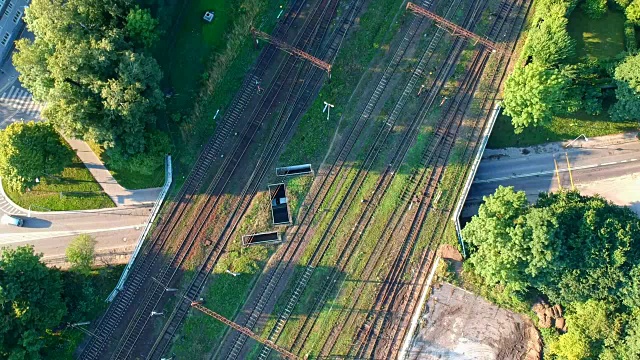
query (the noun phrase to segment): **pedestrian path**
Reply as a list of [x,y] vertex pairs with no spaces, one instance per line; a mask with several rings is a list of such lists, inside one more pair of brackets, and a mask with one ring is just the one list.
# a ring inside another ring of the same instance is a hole
[[118,207],[124,206],[141,205],[155,202],[162,188],[156,188],[136,190],[128,190],[121,186],[113,177],[95,153],[91,149],[86,142],[75,139],[67,139],[67,141],[76,152],[80,159],[103,189],[106,194],[111,198]]
[[40,115],[43,105],[33,100],[32,95],[22,87],[14,85],[0,95],[0,128],[4,128],[12,122],[22,119],[27,121],[40,119]]

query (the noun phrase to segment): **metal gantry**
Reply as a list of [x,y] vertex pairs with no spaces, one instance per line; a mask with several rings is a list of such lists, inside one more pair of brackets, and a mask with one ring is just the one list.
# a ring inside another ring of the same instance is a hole
[[453,35],[466,37],[474,40],[482,44],[493,51],[497,51],[498,49],[495,43],[462,27],[420,6],[412,3],[408,1],[406,9],[411,11],[416,14],[426,17],[433,20],[438,24],[452,31]]
[[196,301],[192,301],[190,306],[217,320],[248,336],[249,337],[277,351],[287,358],[293,360],[299,360],[299,357],[269,340],[263,339],[254,333],[249,329],[242,326],[203,306],[200,302]]
[[304,51],[294,47],[279,39],[275,38],[268,34],[260,31],[252,27],[252,33],[254,37],[259,38],[268,42],[280,49],[286,52],[299,58],[304,59],[309,61],[315,66],[325,71],[330,74],[332,65]]

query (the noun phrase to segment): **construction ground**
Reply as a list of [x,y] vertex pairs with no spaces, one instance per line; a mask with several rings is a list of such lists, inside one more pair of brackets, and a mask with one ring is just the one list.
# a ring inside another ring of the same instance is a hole
[[443,283],[434,287],[421,319],[420,329],[409,350],[407,358],[412,360],[453,359],[457,360],[484,359],[539,359],[540,347],[540,337],[533,323],[524,316],[499,307],[466,290],[447,283]]

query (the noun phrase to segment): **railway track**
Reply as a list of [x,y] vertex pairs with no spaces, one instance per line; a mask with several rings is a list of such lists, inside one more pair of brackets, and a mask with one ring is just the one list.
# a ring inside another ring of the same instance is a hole
[[[303,289],[300,285],[304,285],[308,280],[309,276],[309,272],[305,272],[302,277],[302,279],[294,291],[291,300],[295,301],[298,296],[299,296]],[[390,118],[386,124],[390,126],[384,129],[390,129],[394,121],[394,118],[398,116],[399,111],[404,105],[402,98],[401,99],[394,110],[391,114]],[[281,316],[278,323],[277,323],[275,328],[271,331],[272,337],[274,333],[279,332],[282,328],[283,320],[283,316]],[[265,358],[268,354],[269,350],[264,348],[259,358]],[[285,308],[284,317],[288,316],[287,309],[291,309],[291,305],[289,305]],[[379,147],[376,151],[375,146],[370,154],[377,154],[379,151]],[[382,185],[379,182],[378,189],[382,188],[386,188],[388,184]],[[336,218],[342,218],[341,214],[337,213],[333,220]],[[408,88],[412,88],[415,83],[410,82]],[[320,250],[318,253],[322,254],[326,248],[325,246],[324,250]],[[386,135],[380,137],[384,139],[388,134],[386,131]],[[427,51],[428,54],[430,52],[434,49],[432,48]],[[350,190],[346,193],[356,193]],[[421,70],[421,66],[418,66],[419,73]],[[354,187],[360,187],[361,183],[360,183]],[[320,243],[325,243],[322,239]],[[271,340],[274,340],[274,338],[270,337]],[[409,93],[405,92],[405,96]],[[385,143],[383,141],[378,144]],[[330,279],[327,283],[331,283]],[[370,158],[375,158],[375,155]],[[308,270],[312,267],[307,267]],[[352,182],[352,189],[354,186]],[[327,290],[325,287],[325,294]],[[390,170],[387,168],[387,172]],[[347,242],[352,242],[351,240]],[[364,162],[367,163],[367,161]],[[390,172],[393,173],[393,171]],[[331,277],[328,278],[331,279]],[[404,142],[407,143],[409,142]],[[408,144],[407,147],[408,149]]]
[[[244,324],[249,327],[253,326],[261,314],[267,302],[271,297],[277,284],[282,278],[285,269],[285,265],[292,256],[299,250],[301,241],[295,241],[299,237],[309,236],[310,224],[315,217],[317,208],[327,195],[327,191],[318,191],[311,201],[306,204],[307,210],[301,218],[301,225],[297,227],[295,231],[287,236],[289,240],[285,246],[284,256],[277,264],[276,269],[271,271],[268,276],[259,282],[263,285],[255,287],[261,295],[256,301],[248,318]],[[343,146],[339,156],[332,166],[340,169],[361,131],[365,121],[369,118],[383,91],[407,49],[417,30],[417,25],[422,21],[416,21],[405,36],[388,67],[383,74],[376,89],[373,93],[359,120],[352,129],[348,141]],[[328,190],[327,182],[334,184],[337,180],[342,181],[345,177],[340,177],[337,171],[327,171],[324,176],[323,186],[319,186],[319,190]],[[246,341],[246,337],[238,336],[234,342],[229,358],[235,358]],[[308,279],[311,273],[307,270],[301,279]],[[267,354],[263,351],[258,358],[266,358]],[[330,180],[325,175],[333,173]],[[313,269],[313,264],[306,269]],[[274,337],[273,332],[269,339]],[[300,292],[296,290],[293,294]]]
[[[286,101],[292,101],[292,95],[294,91],[296,79],[300,76],[302,62],[293,57],[288,57],[281,67],[279,75],[266,92],[265,100],[255,111],[251,121],[245,129],[241,139],[225,162],[219,170],[210,187],[212,190],[207,192],[212,196],[207,202],[205,216],[200,216],[184,239],[194,239],[184,243],[174,257],[179,259],[166,269],[173,269],[173,273],[158,280],[159,284],[154,288],[155,292],[150,298],[156,301],[150,301],[140,311],[140,320],[132,323],[131,332],[135,336],[129,337],[122,347],[123,358],[128,357],[137,339],[148,321],[147,311],[152,311],[158,306],[164,292],[164,285],[168,285],[172,281],[175,274],[187,255],[191,252],[192,246],[202,239],[202,233],[207,224],[215,218],[220,200],[231,179],[241,162],[249,146],[258,132],[261,124],[265,121],[271,109],[276,106],[276,100],[283,89],[292,89],[289,93],[285,95]],[[188,299],[196,298],[203,286],[209,273],[217,261],[208,261],[213,258],[217,259],[224,249],[228,241],[233,222],[241,217],[256,192],[260,178],[254,176],[261,169],[266,169],[267,164],[262,163],[266,150],[260,160],[240,197],[242,200],[232,211],[221,234],[211,248],[204,265],[199,269],[183,295]],[[161,335],[152,348],[151,357],[160,356],[168,345],[188,310],[188,300],[183,300],[178,302],[164,328]],[[326,31],[331,15],[325,17],[329,4],[336,3],[327,0],[323,0],[308,19],[312,25],[305,27],[297,43],[298,48],[306,49],[313,40],[320,26],[325,25]],[[272,147],[277,140],[272,137],[267,144]],[[282,122],[280,118],[276,125],[276,129],[282,129]],[[326,17],[329,21],[322,22]]]
[[[473,155],[477,149],[480,134],[487,122],[499,85],[506,74],[506,68],[509,58],[506,54],[498,59],[498,68],[501,71],[496,71],[491,78],[490,83],[490,87],[495,92],[487,91],[482,101],[481,108],[489,110],[483,121],[477,121],[472,131],[471,141],[465,148],[464,157],[468,168],[473,159]],[[400,328],[407,324],[411,315],[416,309],[414,308],[420,295],[424,289],[425,283],[420,283],[410,286],[408,299],[409,297],[410,301],[404,302],[399,302],[400,297],[397,293],[393,300],[392,306],[397,305],[400,307],[399,313],[403,322],[397,326]],[[512,17],[513,23],[507,30],[510,35],[518,34],[521,31],[525,16],[532,2],[525,0],[516,0],[510,8],[506,7],[501,7],[501,15],[510,15],[516,8],[516,15]],[[438,219],[436,227],[439,231],[432,233],[429,239],[429,243],[435,243],[436,248],[444,235],[446,223],[450,217],[453,209],[449,207],[442,212]],[[417,269],[429,269],[432,265],[433,257],[429,253],[425,253],[418,259]],[[398,344],[403,340],[396,335],[393,339],[393,343]],[[450,192],[450,200],[456,200],[452,198],[460,192]],[[501,29],[505,27],[506,21],[502,21]],[[463,172],[458,179],[465,177]],[[511,53],[515,48],[515,41],[512,48]],[[475,120],[480,120],[478,115]],[[494,96],[490,96],[493,92]],[[520,21],[519,25],[516,23]]]
[[[262,53],[254,71],[246,80],[242,90],[234,100],[232,108],[225,117],[216,134],[208,144],[201,154],[185,185],[181,191],[177,205],[173,207],[167,220],[163,221],[154,234],[152,243],[139,265],[135,266],[125,287],[102,319],[96,331],[97,336],[92,339],[81,355],[81,358],[91,359],[100,357],[107,344],[109,338],[119,324],[129,305],[153,269],[155,263],[169,236],[173,231],[178,220],[183,214],[189,202],[190,193],[195,193],[200,187],[207,170],[212,164],[216,153],[221,151],[222,146],[221,139],[228,137],[244,108],[249,102],[247,97],[255,88],[255,82],[259,75],[264,74],[266,66],[277,50],[269,45]],[[294,20],[287,20],[297,17],[304,1],[302,1],[289,12],[276,30],[276,34],[288,30]],[[125,336],[125,340],[129,337]]]
[[[391,269],[399,269],[385,280],[384,284],[387,288],[381,290],[382,298],[379,293],[378,300],[382,305],[375,312],[376,316],[382,320],[378,333],[375,337],[373,348],[384,338],[381,334],[383,331],[389,334],[395,334],[392,338],[391,344],[399,344],[402,339],[402,331],[396,331],[403,327],[404,323],[397,323],[397,325],[387,329],[388,323],[392,318],[388,315],[393,313],[393,306],[387,305],[390,299],[394,300],[390,303],[398,302],[401,298],[405,308],[400,313],[399,317],[407,320],[414,310],[415,303],[414,299],[416,291],[408,299],[400,294],[398,288],[404,285],[400,279],[400,275],[407,272],[411,251],[407,251],[408,255],[396,258],[396,262]],[[444,166],[453,146],[451,141],[452,135],[442,137],[449,143],[445,146],[440,146],[441,150],[436,161],[436,166],[435,177],[431,176],[430,182],[427,186],[427,191],[435,188],[434,184],[440,181],[442,178]],[[451,209],[444,211],[444,216],[439,217],[442,221],[436,225],[437,232],[433,233],[429,240],[430,243],[442,236],[444,232]],[[459,106],[454,117],[458,118],[453,123],[453,127],[450,126],[446,134],[451,134],[452,129],[459,129],[462,120],[464,116],[464,111],[468,106],[471,98],[467,97],[464,101],[467,105]],[[476,87],[479,80],[479,75],[484,67],[488,58],[488,53],[480,53],[481,57],[476,56],[474,62],[480,64],[477,71],[471,71],[475,78],[469,84],[476,83]],[[356,353],[358,357],[362,356],[367,357],[366,352],[364,349],[371,341],[370,337],[366,342],[362,340]],[[501,6],[499,19],[510,13],[513,3]],[[380,357],[386,358],[393,356],[397,353],[397,346],[388,346],[388,352]],[[363,326],[361,335],[370,336],[375,333],[371,326]],[[432,252],[426,252],[421,265],[427,265],[431,258]],[[430,202],[425,207],[425,211],[422,212],[425,216],[433,207]],[[494,23],[493,29],[500,29],[504,26],[504,21],[500,23]],[[415,289],[419,288],[420,281],[406,286],[411,286]],[[414,220],[413,224],[418,224],[422,225],[425,221],[418,221]],[[425,198],[430,200],[433,196],[433,191]],[[406,248],[410,249],[414,246],[411,241]],[[497,72],[492,79],[491,84],[495,83]],[[417,269],[428,269],[428,266],[422,266]],[[413,233],[418,233],[420,229],[416,229]],[[486,95],[483,104],[487,101]],[[369,354],[374,354],[373,349]],[[472,133],[476,134],[476,128]]]
[[[337,268],[325,283],[323,291],[312,313],[317,315],[326,303],[328,295],[339,285],[335,283],[339,273],[344,270],[357,252],[357,246],[374,220],[374,212],[387,193],[389,187],[406,156],[412,143],[416,137],[420,127],[424,123],[424,118],[416,117],[412,121],[391,161],[390,165],[379,179],[365,210],[355,222],[355,226],[346,241],[350,246],[345,249],[338,260]],[[338,337],[343,331],[345,324],[352,324],[356,301],[350,309],[341,309],[338,313],[337,319],[347,316],[346,320],[335,324],[321,348],[320,357],[327,357],[331,355]],[[430,91],[426,94],[424,103],[432,106],[438,93],[442,88],[459,54],[453,46],[445,63],[440,69],[434,82],[430,87]],[[372,256],[367,258],[364,270],[365,274],[372,273],[380,264],[381,255],[389,252],[377,249],[372,252]],[[301,346],[312,331],[318,318],[310,315],[303,325],[302,340],[296,340]],[[365,287],[359,287],[347,297],[354,299],[359,299]],[[451,3],[446,15],[456,11],[459,3]],[[439,29],[432,41],[439,42],[443,30]],[[381,241],[375,245],[386,245],[392,243]]]
[[[256,168],[250,177],[249,181],[240,195],[241,202],[233,211],[226,224],[223,232],[219,237],[217,245],[209,253],[205,261],[190,284],[185,291],[184,296],[187,300],[180,301],[173,312],[163,331],[166,335],[159,340],[154,347],[156,353],[161,354],[167,345],[161,346],[157,344],[163,343],[168,344],[178,326],[190,308],[188,299],[194,299],[204,285],[208,276],[222,254],[223,250],[231,239],[244,214],[247,210],[263,179],[283,145],[283,140],[288,137],[296,122],[312,98],[313,94],[319,89],[319,84],[325,74],[316,69],[307,66],[300,69],[302,74],[307,70],[311,75],[311,80],[307,82],[299,92],[301,95],[296,99],[290,98],[288,102],[294,102],[293,108],[280,117],[289,119],[279,122],[271,136],[273,140],[268,141],[268,148],[261,157]],[[334,1],[332,11],[338,3]],[[337,51],[337,47],[333,46],[329,48]]]

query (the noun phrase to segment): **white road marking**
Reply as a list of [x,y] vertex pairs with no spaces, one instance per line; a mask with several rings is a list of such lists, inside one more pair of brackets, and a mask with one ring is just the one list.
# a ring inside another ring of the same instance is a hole
[[[521,174],[503,177],[488,179],[484,179],[476,180],[472,183],[479,184],[502,181],[513,179],[546,175],[551,175],[555,174],[556,170],[547,170],[533,173]],[[638,161],[638,159],[630,159],[626,160],[621,160],[621,161],[605,163],[580,166],[571,168],[572,171],[582,170],[599,167],[619,164]],[[570,171],[567,169],[560,169],[557,171],[563,173]]]
[[20,233],[0,234],[0,244],[4,245],[14,243],[30,241],[63,237],[94,233],[117,231],[138,228],[142,228],[147,225],[145,223],[141,224],[119,227],[102,229],[82,230],[60,231],[52,231],[36,232]]

